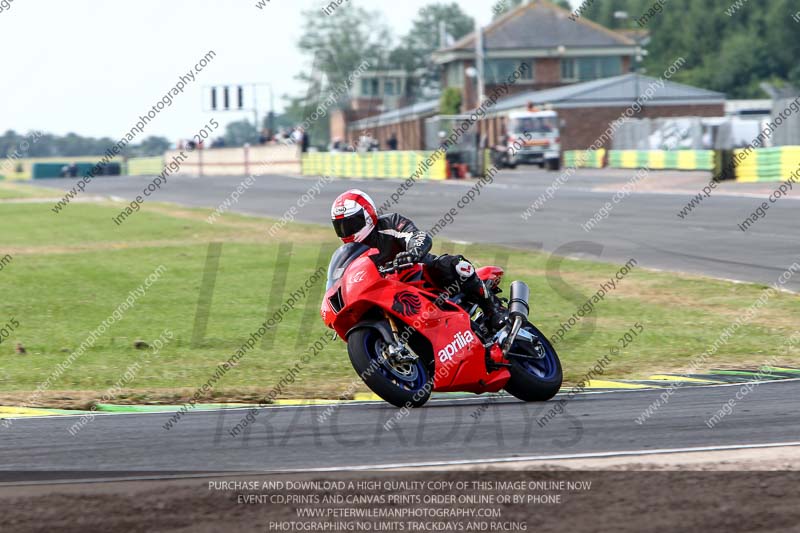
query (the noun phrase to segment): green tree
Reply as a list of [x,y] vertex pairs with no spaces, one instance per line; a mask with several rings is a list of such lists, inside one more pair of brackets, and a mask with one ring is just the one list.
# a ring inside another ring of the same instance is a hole
[[143,140],[139,145],[134,147],[134,150],[137,156],[144,157],[161,155],[170,148],[172,143],[166,137],[150,136]]
[[391,42],[391,36],[379,14],[350,4],[339,8],[330,15],[322,14],[317,10],[303,11],[303,32],[298,42],[299,50],[310,59],[311,67],[309,71],[301,72],[297,77],[306,82],[308,88],[305,94],[290,98],[288,114],[299,124],[305,121],[325,102],[332,102],[324,106],[328,111],[315,120],[309,133],[316,144],[325,144],[329,137],[329,113],[337,103],[342,104],[348,100],[348,93],[341,88],[348,86],[350,76],[364,66],[371,70],[386,68],[388,52]]
[[[584,17],[611,28],[644,28],[651,34],[644,66],[650,75],[658,77],[681,56],[685,59],[685,64],[672,80],[722,92],[733,98],[764,97],[760,84],[766,80],[779,85],[789,82],[800,84],[800,66],[796,59],[800,54],[800,40],[796,38],[798,25],[790,16],[797,11],[796,0],[771,0],[762,5],[752,2],[745,4],[733,13],[731,0],[669,0],[659,12],[655,11],[655,3],[650,0],[606,0],[590,3],[582,13]],[[626,20],[614,18],[615,11],[626,11],[630,17]],[[647,13],[647,21],[641,18]]]
[[475,27],[475,20],[464,12],[457,2],[430,4],[421,8],[418,12],[407,35],[401,40],[402,44],[393,51],[390,57],[393,63],[400,65],[410,71],[426,66],[430,54],[442,46],[440,28],[442,21],[449,37],[457,40],[472,32]]
[[436,93],[439,89],[441,73],[440,67],[430,61],[431,54],[442,46],[441,39],[441,23],[443,23],[447,34],[450,38],[457,40],[472,32],[475,27],[475,20],[464,12],[456,2],[429,4],[419,10],[410,30],[401,40],[401,44],[390,53],[389,62],[393,67],[403,69],[411,73],[423,72],[421,76],[411,78],[406,95],[417,99],[430,93]]
[[383,22],[379,13],[350,5],[338,9],[330,15],[322,15],[316,10],[303,12],[303,32],[298,43],[299,50],[313,62],[311,73],[301,73],[300,79],[332,88],[346,82],[350,74],[354,72],[366,61],[372,69],[384,67],[391,39],[391,35]]
[[[518,7],[528,0],[497,0],[493,6],[492,11],[494,18],[496,18]],[[573,9],[568,0],[553,0],[552,3],[569,11]]]
[[235,147],[242,146],[246,143],[256,144],[258,140],[259,133],[252,123],[245,119],[229,123],[226,127],[224,138],[227,147]]
[[460,89],[453,87],[447,87],[442,93],[440,100],[440,106],[439,113],[443,115],[455,115],[461,113],[462,98],[462,94]]

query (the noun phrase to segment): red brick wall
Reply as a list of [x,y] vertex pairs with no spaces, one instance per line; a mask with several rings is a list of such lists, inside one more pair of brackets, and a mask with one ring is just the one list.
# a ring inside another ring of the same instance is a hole
[[[579,150],[588,148],[602,135],[609,125],[623,115],[628,108],[620,105],[620,107],[557,109],[560,119],[566,121],[566,125],[561,128],[562,150]],[[641,113],[633,116],[632,118],[652,118],[698,116],[712,117],[717,116],[724,116],[724,104],[715,104],[712,105],[645,106]]]
[[560,59],[556,58],[543,58],[535,60],[535,73],[534,77],[536,84],[536,90],[548,88],[563,85],[561,78],[561,68]]
[[397,136],[398,142],[398,150],[422,150],[424,146],[424,118],[419,118],[405,121],[400,123],[361,130],[351,130],[348,132],[347,139],[349,143],[354,144],[358,141],[360,136],[364,135],[368,135],[380,142],[380,150],[387,150],[387,141],[393,133]]
[[[611,107],[558,109],[559,117],[566,122],[561,131],[562,150],[575,150],[586,149],[594,143],[615,120],[625,113],[627,106]],[[398,124],[386,126],[367,131],[371,136],[381,141],[381,147],[385,149],[385,142],[393,132],[397,134],[400,150],[421,150],[424,146],[424,119],[415,119]],[[634,115],[634,118],[651,118],[697,116],[724,116],[724,104],[704,105],[646,106],[639,115]],[[505,131],[505,117],[495,117],[479,122],[480,134],[486,134],[490,145],[498,144]],[[350,142],[355,142],[363,132],[350,130],[347,137]]]

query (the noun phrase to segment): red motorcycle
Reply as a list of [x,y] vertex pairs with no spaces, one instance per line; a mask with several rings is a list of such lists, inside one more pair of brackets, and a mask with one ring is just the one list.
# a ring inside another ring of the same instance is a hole
[[[528,286],[520,280],[511,283],[509,299],[501,299],[507,306],[509,317],[506,326],[496,333],[488,333],[479,306],[467,303],[462,294],[438,290],[426,277],[421,264],[399,270],[390,264],[379,268],[370,257],[379,252],[359,243],[347,243],[333,254],[329,267],[327,288],[321,309],[322,321],[346,341],[352,366],[370,389],[387,402],[398,407],[419,407],[425,404],[433,391],[486,393],[504,390],[523,401],[547,401],[559,391],[562,381],[561,363],[551,343],[528,319]],[[478,275],[495,294],[501,293],[500,285],[504,271],[497,267],[486,266],[477,270]]]

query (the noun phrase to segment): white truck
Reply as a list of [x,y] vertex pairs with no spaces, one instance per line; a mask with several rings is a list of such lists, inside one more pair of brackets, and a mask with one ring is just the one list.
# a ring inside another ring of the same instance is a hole
[[561,153],[559,123],[559,119],[556,111],[543,111],[534,110],[513,112],[509,114],[506,130],[506,145],[508,152],[507,164],[511,169],[520,164],[537,164],[542,168],[546,167],[550,170],[559,170]]

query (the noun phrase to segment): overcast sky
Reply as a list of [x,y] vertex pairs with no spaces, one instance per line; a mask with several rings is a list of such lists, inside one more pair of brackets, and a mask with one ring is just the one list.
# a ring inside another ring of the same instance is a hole
[[[13,0],[10,9],[0,12],[1,74],[0,99],[3,103],[0,131],[12,129],[22,132],[34,129],[61,134],[72,131],[83,135],[119,137],[133,126],[140,114],[145,114],[208,50],[215,50],[217,56],[196,81],[149,125],[144,135],[163,135],[172,140],[190,136],[213,117],[223,124],[252,114],[203,112],[203,85],[265,81],[274,84],[276,95],[301,93],[304,87],[293,78],[303,68],[304,58],[295,44],[302,30],[300,10],[319,9],[330,1],[302,0],[272,0],[265,10],[255,8],[256,0],[138,0],[134,1],[82,0]],[[350,0],[354,4],[383,12],[386,21],[398,37],[407,31],[418,9],[433,0]],[[485,25],[490,21],[493,0],[462,0],[462,8]],[[268,111],[266,93],[261,95],[262,112]]]

